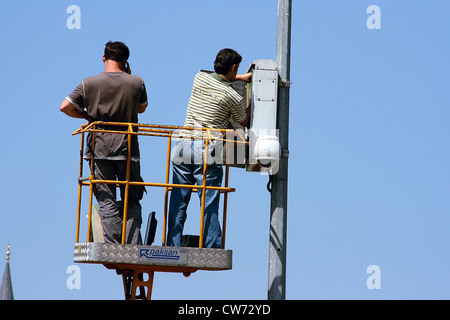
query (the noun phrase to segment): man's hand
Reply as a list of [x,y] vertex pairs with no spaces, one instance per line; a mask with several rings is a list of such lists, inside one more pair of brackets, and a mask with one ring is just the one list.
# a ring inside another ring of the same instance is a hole
[[250,82],[252,77],[252,73],[248,73],[244,74],[237,74],[235,78],[235,81],[239,81]]

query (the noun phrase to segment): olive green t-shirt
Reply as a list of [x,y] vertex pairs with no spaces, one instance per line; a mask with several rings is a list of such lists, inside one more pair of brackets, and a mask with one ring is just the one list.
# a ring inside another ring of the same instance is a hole
[[[84,79],[66,99],[77,108],[81,111],[86,110],[88,115],[96,121],[115,122],[125,122],[138,123],[138,106],[147,103],[147,95],[145,85],[142,79],[135,75],[131,75],[124,72],[104,72]],[[95,144],[94,149],[95,159],[122,160],[126,160],[128,144],[128,139],[126,134],[101,133],[95,133]],[[131,152],[132,160],[139,161],[139,149],[137,136],[133,135],[132,138]],[[91,135],[87,138],[88,146],[86,153],[86,158],[90,158],[91,140]],[[116,127],[104,126],[103,129],[127,131],[127,127]]]

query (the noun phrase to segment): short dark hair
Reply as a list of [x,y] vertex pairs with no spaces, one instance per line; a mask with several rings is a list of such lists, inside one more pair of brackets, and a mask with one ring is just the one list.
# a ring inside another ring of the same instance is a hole
[[115,42],[110,41],[106,43],[105,48],[104,54],[105,56],[105,60],[113,60],[118,62],[122,62],[128,59],[130,54],[129,48],[122,42],[117,41]]
[[227,75],[232,65],[236,64],[240,64],[241,60],[242,62],[242,57],[236,51],[231,49],[226,48],[219,51],[214,62],[214,69],[217,74]]

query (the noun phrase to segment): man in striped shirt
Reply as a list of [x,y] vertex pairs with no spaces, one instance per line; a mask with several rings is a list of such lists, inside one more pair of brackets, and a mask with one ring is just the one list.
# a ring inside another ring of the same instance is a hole
[[[246,108],[243,98],[232,88],[231,82],[238,80],[249,82],[251,78],[251,73],[237,74],[242,57],[235,51],[231,49],[223,49],[217,54],[214,64],[215,73],[199,72],[195,77],[186,115],[185,126],[197,128],[227,129],[230,117],[235,121],[243,126],[247,126],[249,119],[249,112]],[[203,185],[203,164],[204,142],[198,139],[191,139],[192,133],[184,132],[183,138],[179,139],[174,150],[173,165],[173,184]],[[171,193],[169,213],[167,244],[171,246],[181,246],[183,229],[186,218],[186,212],[192,190],[187,188],[173,188]],[[218,216],[220,194],[219,190],[206,190],[205,197],[203,248],[222,248],[222,234]],[[206,186],[220,186],[222,182],[223,172],[221,164],[208,162]],[[215,157],[214,152],[214,143],[210,147],[211,158]],[[202,130],[194,130],[194,134],[202,134]],[[198,193],[200,200],[202,196],[200,189]]]

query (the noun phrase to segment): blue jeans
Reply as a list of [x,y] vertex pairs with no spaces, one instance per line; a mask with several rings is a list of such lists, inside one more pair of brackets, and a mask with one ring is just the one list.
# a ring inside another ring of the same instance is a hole
[[[204,148],[199,140],[180,140],[177,144],[174,150],[173,164],[173,184],[182,184],[197,185],[201,186],[203,182],[203,165],[202,156]],[[186,211],[191,197],[192,189],[184,188],[173,188],[171,192],[169,211],[168,228],[167,245],[181,247],[183,229],[187,216]],[[205,201],[203,243],[203,248],[221,248],[222,244],[222,233],[218,216],[220,194],[220,190],[206,190]],[[208,165],[207,169],[206,182],[206,186],[221,186],[223,174],[222,166],[214,163]],[[198,188],[198,194],[201,206],[202,190]]]

